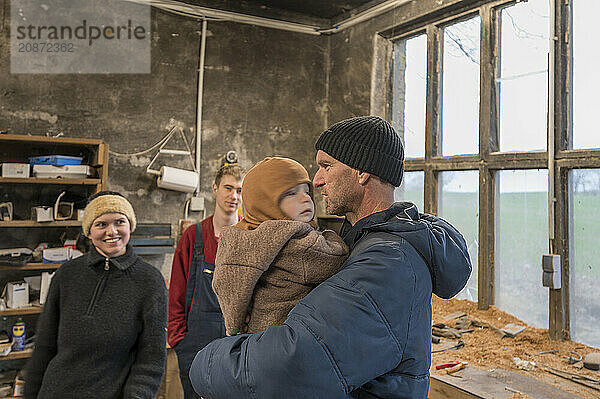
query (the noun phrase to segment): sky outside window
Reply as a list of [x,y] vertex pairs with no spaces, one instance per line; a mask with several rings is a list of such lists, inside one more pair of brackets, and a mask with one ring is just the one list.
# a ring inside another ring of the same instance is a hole
[[395,42],[394,47],[393,113],[392,120],[393,126],[403,139],[405,147],[405,157],[410,158],[423,158],[425,153],[425,121],[426,99],[427,55],[427,39],[425,33],[412,38]]
[[479,134],[480,54],[480,18],[478,16],[443,28],[443,57],[442,96],[442,155],[447,156],[465,154],[475,154],[479,152],[478,138]]
[[500,100],[499,109],[499,143],[500,151],[522,151],[545,150],[547,141],[548,76],[547,64],[549,48],[549,0],[530,0],[501,10],[500,69],[497,85]]

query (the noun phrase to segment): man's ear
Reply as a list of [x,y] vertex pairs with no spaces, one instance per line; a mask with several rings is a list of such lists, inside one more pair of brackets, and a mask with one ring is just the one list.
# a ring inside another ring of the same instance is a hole
[[218,188],[216,184],[214,183],[213,182],[212,188],[213,194],[216,194],[217,188]]
[[358,171],[358,183],[361,185],[365,185],[371,176],[371,174],[367,172],[364,172]]

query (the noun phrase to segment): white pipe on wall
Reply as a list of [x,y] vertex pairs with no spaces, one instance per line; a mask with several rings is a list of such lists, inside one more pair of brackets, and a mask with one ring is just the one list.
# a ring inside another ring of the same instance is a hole
[[554,76],[555,64],[555,47],[557,39],[555,36],[555,22],[556,24],[554,1],[550,0],[550,37],[548,63],[548,145],[548,193],[549,249],[550,253],[553,253],[555,213],[555,205],[556,201],[555,194],[555,175],[554,171],[555,159],[555,124],[554,120],[555,106]]
[[196,144],[195,163],[198,176],[198,184],[194,194],[196,197],[200,191],[201,175],[201,154],[202,132],[202,120],[203,98],[203,89],[204,73],[205,59],[206,43],[207,21],[205,18],[202,23],[202,27],[199,64],[198,69],[198,90],[196,122]]

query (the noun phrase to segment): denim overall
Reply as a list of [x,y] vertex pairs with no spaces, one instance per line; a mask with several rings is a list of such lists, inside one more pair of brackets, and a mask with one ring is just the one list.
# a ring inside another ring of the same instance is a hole
[[195,356],[202,348],[215,339],[225,336],[224,320],[215,294],[212,288],[212,283],[214,264],[205,261],[204,252],[204,246],[202,234],[202,224],[195,224],[196,236],[186,289],[186,300],[185,309],[187,332],[185,336],[174,348],[177,354],[181,381],[186,399],[195,398],[201,398],[194,391],[189,379],[189,369]]

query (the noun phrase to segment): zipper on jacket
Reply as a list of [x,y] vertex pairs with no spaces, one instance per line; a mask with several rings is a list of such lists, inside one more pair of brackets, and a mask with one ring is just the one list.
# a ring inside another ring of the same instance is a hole
[[90,316],[94,308],[95,304],[107,278],[110,267],[109,262],[109,258],[105,258],[104,271],[100,279],[96,285],[94,290],[93,295],[88,307],[86,314],[88,316]]

